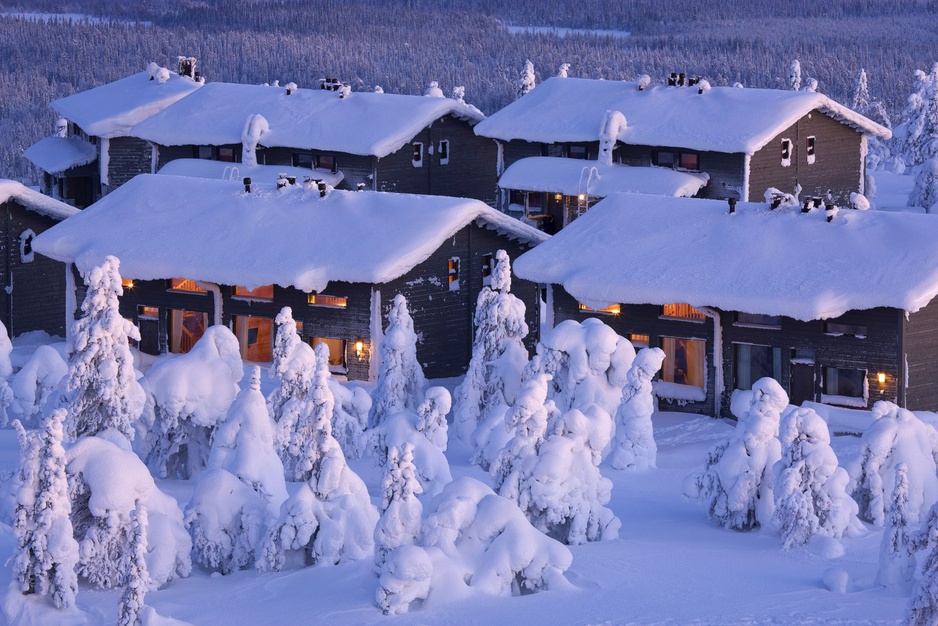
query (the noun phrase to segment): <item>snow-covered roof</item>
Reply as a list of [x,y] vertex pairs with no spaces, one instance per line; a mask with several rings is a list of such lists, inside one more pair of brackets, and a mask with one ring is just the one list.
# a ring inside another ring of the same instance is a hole
[[434,120],[449,114],[475,122],[483,118],[482,114],[474,107],[446,98],[364,92],[353,92],[340,99],[339,92],[317,89],[299,89],[288,95],[283,87],[217,83],[210,83],[190,96],[143,122],[133,129],[133,135],[163,145],[213,145],[240,144],[248,115],[260,114],[268,122],[269,130],[260,136],[262,146],[325,150],[383,157],[398,150]]
[[747,88],[713,87],[701,94],[696,87],[671,87],[660,84],[651,85],[642,90],[633,82],[553,77],[543,82],[530,92],[484,120],[475,127],[475,132],[482,136],[506,141],[515,139],[546,143],[597,141],[606,111],[620,111],[626,119],[626,125],[618,132],[618,140],[628,144],[687,148],[695,150],[752,154],[807,113],[817,109],[861,132],[884,138],[892,136],[889,130],[819,93],[813,92]]
[[12,200],[35,213],[58,220],[63,220],[80,212],[76,208],[26,187],[20,183],[10,180],[0,179],[0,205]]
[[526,243],[540,243],[548,236],[476,200],[435,196],[422,196],[394,193],[333,191],[324,198],[298,185],[279,190],[267,185],[256,185],[249,195],[238,182],[158,175],[139,175],[74,217],[41,234],[34,242],[34,250],[54,259],[74,262],[83,273],[113,254],[120,259],[122,274],[143,280],[183,277],[251,287],[274,283],[307,291],[322,291],[332,281],[382,283],[398,278],[427,258],[465,225],[474,222]]
[[321,180],[334,187],[341,183],[344,178],[342,171],[333,172],[326,170],[287,166],[263,165],[247,166],[242,163],[230,163],[221,161],[194,159],[176,159],[165,164],[157,173],[163,175],[184,176],[222,180],[226,179],[241,182],[243,178],[248,177],[252,179],[252,183],[274,184],[281,174],[297,177],[298,182],[302,183],[305,177]]
[[63,98],[53,101],[50,106],[61,116],[76,124],[89,135],[109,138],[128,135],[128,131],[135,125],[199,88],[202,84],[170,71],[168,80],[161,84],[159,80],[150,80],[147,70],[113,82]]
[[616,164],[605,164],[595,161],[555,157],[528,157],[520,160],[509,166],[499,180],[499,186],[504,189],[511,189],[577,195],[584,192],[593,197],[604,197],[617,192],[629,192],[691,197],[707,184],[710,175],[703,173],[682,172],[660,167],[635,167]]
[[97,156],[95,146],[76,136],[65,138],[56,136],[44,138],[27,148],[24,152],[24,157],[39,168],[51,174],[57,174],[74,167],[85,165],[96,160]]
[[559,284],[579,301],[596,308],[612,303],[655,304],[682,302],[756,314],[781,315],[803,320],[835,318],[850,310],[890,307],[913,312],[928,304],[938,293],[938,220],[926,215],[844,209],[828,224],[823,208],[803,215],[798,207],[770,210],[767,204],[739,203],[735,214],[730,214],[726,201],[662,197],[636,194],[617,194],[604,199],[548,241],[518,258],[513,267],[518,276],[537,282]]

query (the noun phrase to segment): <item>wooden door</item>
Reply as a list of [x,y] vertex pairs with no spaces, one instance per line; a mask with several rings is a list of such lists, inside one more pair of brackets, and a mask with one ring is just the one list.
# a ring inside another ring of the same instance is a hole
[[790,403],[799,407],[804,401],[813,401],[816,399],[815,380],[815,367],[813,363],[804,363],[792,362],[790,366],[790,387],[789,391]]

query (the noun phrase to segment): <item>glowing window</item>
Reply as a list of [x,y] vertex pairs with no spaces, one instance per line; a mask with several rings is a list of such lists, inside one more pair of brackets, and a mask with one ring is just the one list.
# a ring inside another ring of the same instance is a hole
[[174,278],[170,280],[170,290],[197,293],[206,293],[206,290],[200,286],[195,281],[191,279]]
[[582,303],[578,303],[578,309],[581,311],[611,315],[619,315],[621,312],[621,305],[617,303],[598,309],[594,309]]
[[234,296],[239,297],[260,300],[273,300],[273,284],[250,289],[240,286],[235,286],[234,291]]
[[666,354],[661,373],[661,380],[667,382],[694,386],[703,388],[705,384],[705,341],[696,339],[663,337],[661,341],[661,348]]
[[661,317],[680,319],[692,321],[704,321],[706,316],[699,310],[686,303],[663,304]]
[[316,306],[332,307],[337,308],[347,308],[347,297],[342,297],[323,294],[308,294],[308,304]]

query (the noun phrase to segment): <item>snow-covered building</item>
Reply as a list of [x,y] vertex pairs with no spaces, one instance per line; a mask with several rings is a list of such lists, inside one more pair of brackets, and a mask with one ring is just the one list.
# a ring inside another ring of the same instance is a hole
[[130,134],[151,144],[154,172],[173,160],[197,158],[224,162],[230,166],[222,175],[239,180],[250,175],[248,168],[259,165],[301,168],[305,178],[324,180],[337,187],[355,191],[360,185],[369,190],[476,198],[494,206],[496,198],[497,168],[497,147],[494,141],[475,135],[472,127],[485,117],[475,107],[450,98],[338,90],[223,83],[209,83],[188,97],[139,123]]
[[774,210],[767,204],[717,201],[619,193],[605,199],[554,237],[521,256],[512,267],[521,278],[549,285],[553,322],[597,316],[639,346],[658,346],[667,354],[655,392],[661,400],[702,414],[728,415],[733,391],[749,389],[758,379],[768,375],[780,382],[796,405],[808,400],[864,409],[882,398],[914,410],[938,407],[938,302],[938,224],[925,215],[817,207],[805,213],[800,206],[783,205]]
[[[72,264],[83,274],[110,255],[120,258],[125,284],[121,305],[123,314],[140,325],[142,350],[149,352],[186,352],[210,324],[227,324],[237,335],[246,360],[269,361],[276,314],[288,305],[305,340],[329,345],[333,368],[357,380],[373,376],[387,311],[396,293],[405,295],[420,338],[416,355],[430,377],[453,376],[462,373],[470,360],[473,311],[478,294],[493,269],[495,251],[505,249],[511,258],[546,239],[546,235],[475,200],[378,192],[320,191],[301,184],[283,186],[253,184],[249,193],[241,183],[164,175],[140,175],[35,241],[39,253]],[[527,306],[530,328],[538,328],[538,286],[519,279],[511,289]]]
[[[829,190],[834,200],[845,205],[851,192],[864,193],[866,141],[868,137],[890,138],[889,130],[819,93],[807,91],[712,87],[704,81],[683,81],[684,86],[634,82],[553,77],[474,127],[478,135],[499,141],[503,156],[500,162],[506,175],[520,161],[535,157],[565,157],[587,161],[574,169],[578,176],[575,194],[531,187],[527,180],[502,180],[501,206],[524,203],[544,214],[562,215],[581,194],[588,205],[593,194],[593,180],[610,179],[600,171],[592,174],[592,160],[631,166],[663,168],[680,172],[708,174],[708,181],[695,195],[706,198],[759,200],[770,186],[791,194],[799,184],[805,196],[825,197]],[[659,179],[645,188],[621,186],[617,191],[656,192]],[[669,195],[685,195],[674,191],[682,187],[675,178],[663,191]],[[531,192],[509,198],[508,190]]]
[[80,208],[87,206],[139,173],[150,171],[152,149],[146,142],[130,135],[130,128],[199,88],[202,84],[192,76],[178,74],[152,64],[148,70],[52,102],[50,106],[61,118],[55,135],[40,140],[25,150],[24,156],[44,173],[43,190],[46,194],[63,200]]
[[0,291],[0,318],[11,337],[28,331],[41,330],[53,335],[65,336],[65,308],[66,270],[64,264],[35,254],[32,247],[35,236],[78,212],[75,208],[30,189],[14,181],[0,180],[0,206],[2,213],[0,232],[4,254],[0,255],[0,274],[3,282]]

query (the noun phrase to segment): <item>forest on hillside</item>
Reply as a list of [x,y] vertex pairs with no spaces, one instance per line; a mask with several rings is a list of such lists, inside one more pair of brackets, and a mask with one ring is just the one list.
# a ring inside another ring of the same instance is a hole
[[[927,71],[938,58],[938,0],[795,0],[780,4],[771,0],[724,0],[715,7],[690,0],[577,0],[229,0],[24,0],[0,3],[0,131],[6,140],[0,144],[0,176],[35,183],[38,175],[22,157],[22,150],[53,131],[54,116],[48,102],[144,69],[150,60],[173,68],[176,55],[196,56],[207,80],[253,83],[294,81],[301,86],[316,86],[320,77],[335,76],[361,91],[380,85],[386,92],[421,93],[435,79],[448,95],[454,86],[465,86],[467,99],[489,114],[513,100],[525,59],[533,61],[539,81],[556,73],[561,64],[570,63],[569,76],[619,80],[647,73],[658,81],[674,70],[707,78],[712,84],[786,88],[792,59],[800,59],[803,76],[818,79],[820,91],[849,105],[861,67],[867,69],[872,97],[882,100],[894,120],[902,109],[917,67]],[[539,30],[520,32],[507,26],[552,26],[601,31],[629,31],[629,37],[579,31],[565,36]],[[47,18],[36,14],[72,14],[71,18]]]

